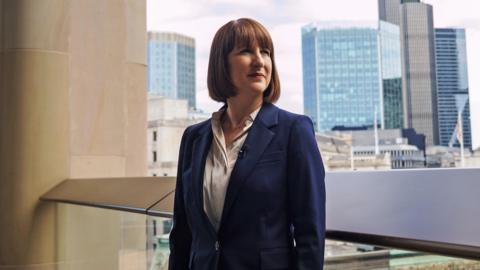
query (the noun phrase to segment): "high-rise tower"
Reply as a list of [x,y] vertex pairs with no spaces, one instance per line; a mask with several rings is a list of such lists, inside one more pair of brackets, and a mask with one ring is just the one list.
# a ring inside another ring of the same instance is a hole
[[438,123],[436,103],[436,80],[435,53],[433,19],[433,11],[432,6],[421,2],[418,0],[378,0],[379,16],[380,20],[386,21],[400,26],[400,43],[402,54],[402,82],[403,126],[406,128],[414,128],[418,132],[426,135],[426,140],[428,145],[438,144],[439,139],[438,130]]
[[401,0],[378,0],[379,16],[379,20],[385,21],[396,25],[400,25],[400,8]]
[[414,128],[416,131],[425,135],[427,145],[433,145],[438,144],[438,125],[436,101],[436,73],[433,16],[433,11],[432,6],[421,2],[417,0],[403,0],[400,9],[400,29],[402,56],[402,83],[404,114],[403,119],[405,128]]
[[196,108],[195,85],[195,39],[175,33],[165,32],[148,32],[148,54],[147,85],[149,93],[176,99],[187,99],[189,108]]
[[[457,100],[460,94],[468,98],[469,94],[467,64],[465,29],[445,28],[437,28],[435,32],[436,58],[437,78],[437,101],[439,125],[439,137],[441,145],[448,146],[453,135],[454,145],[459,145],[456,134],[457,116],[457,109],[462,109],[457,107]],[[462,134],[465,147],[472,147],[470,112],[469,103],[467,99],[467,103],[458,105],[464,105],[461,113],[462,121]]]

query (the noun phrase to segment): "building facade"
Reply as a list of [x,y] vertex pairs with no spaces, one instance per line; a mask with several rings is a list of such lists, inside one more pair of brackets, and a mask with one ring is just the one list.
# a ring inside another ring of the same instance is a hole
[[176,99],[184,99],[188,100],[188,108],[196,108],[195,73],[195,39],[180,34],[168,32],[148,32],[147,73],[147,85],[149,94],[153,94]]
[[387,22],[373,23],[343,23],[310,24],[302,28],[302,46],[304,97],[304,113],[312,118],[316,131],[322,132],[330,130],[336,126],[352,126],[373,125],[377,115],[377,123],[383,127],[387,126],[397,127],[399,120],[402,108],[401,101],[401,85],[401,65],[398,27]]
[[[327,135],[337,138],[349,138],[350,152],[351,159],[353,156],[354,164],[348,165],[357,169],[364,165],[368,161],[376,166],[370,165],[371,169],[387,169],[383,166],[378,166],[382,161],[388,164],[388,169],[425,168],[425,152],[416,145],[413,144],[402,129],[393,129],[377,130],[377,135],[378,141],[375,143],[375,131],[371,129],[362,129],[349,130],[345,129],[328,132]],[[340,158],[336,156],[337,164],[337,169],[341,167],[339,164]]]
[[390,156],[384,153],[376,155],[377,154],[369,155],[364,155],[353,152],[352,141],[352,133],[340,133],[338,132],[334,134],[332,133],[327,134],[325,133],[316,133],[316,139],[319,149],[322,154],[322,158],[324,165],[326,171],[342,171],[359,170],[363,171],[380,170],[387,170],[391,169],[391,163]]
[[[439,126],[439,135],[440,145],[444,146],[448,146],[453,135],[455,147],[460,145],[454,134],[456,133],[457,118],[456,95],[463,95],[468,98],[469,92],[467,65],[466,42],[464,29],[445,28],[437,28],[435,32],[436,60],[437,76],[437,102]],[[470,114],[470,107],[467,99],[462,111],[462,133],[465,147],[472,147],[471,125]]]
[[180,146],[182,135],[185,129],[189,126],[207,119],[207,115],[203,118],[198,115],[191,115],[188,109],[188,100],[171,99],[159,96],[150,95],[148,98],[148,119],[147,142],[147,151],[148,175],[153,176],[176,176],[177,172],[178,156],[178,150]]
[[385,21],[394,24],[398,26],[400,25],[400,8],[401,0],[378,0],[379,16],[379,20]]
[[380,46],[379,46],[381,61],[381,72],[383,103],[384,127],[386,129],[398,129],[403,127],[403,110],[402,87],[401,51],[400,44],[400,31],[398,26],[393,24],[381,21],[379,23],[379,38]]
[[402,96],[404,106],[403,111],[404,114],[403,119],[405,128],[413,128],[420,133],[425,134],[427,145],[434,145],[438,144],[438,124],[436,100],[436,71],[433,21],[433,11],[432,6],[421,2],[418,0],[403,0],[400,9],[400,24],[402,59]]

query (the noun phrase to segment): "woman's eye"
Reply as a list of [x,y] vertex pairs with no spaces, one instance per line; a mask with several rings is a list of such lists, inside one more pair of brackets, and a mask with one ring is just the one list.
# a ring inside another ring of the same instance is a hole
[[269,56],[270,55],[270,51],[265,49],[266,50],[262,50],[261,53]]

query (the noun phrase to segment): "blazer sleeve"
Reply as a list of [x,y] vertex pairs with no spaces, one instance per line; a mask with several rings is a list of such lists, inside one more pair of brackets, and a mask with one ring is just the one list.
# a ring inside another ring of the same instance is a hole
[[293,235],[295,240],[294,257],[294,269],[301,270],[314,270],[323,269],[324,257],[325,231],[325,207],[326,199],[324,177],[325,179],[325,173],[323,164],[316,141],[312,121],[307,116],[299,116],[293,124],[291,131],[288,148],[288,166],[287,173],[289,209],[289,214],[293,227]]
[[174,199],[173,226],[169,238],[170,249],[169,266],[168,270],[181,270],[188,269],[188,265],[192,238],[190,228],[187,222],[183,197],[182,175],[185,156],[186,143],[188,135],[188,128],[183,134],[180,147],[175,194]]

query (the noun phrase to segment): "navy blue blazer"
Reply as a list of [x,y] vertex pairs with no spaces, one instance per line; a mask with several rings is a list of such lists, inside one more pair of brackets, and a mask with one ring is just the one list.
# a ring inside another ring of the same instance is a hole
[[203,209],[203,180],[206,157],[210,148],[213,136],[210,120],[188,127],[182,138],[179,156],[178,171],[174,207],[173,227],[170,235],[170,251],[169,270],[176,270],[242,270],[275,269],[318,270],[323,269],[325,224],[325,203],[324,168],[315,138],[312,122],[308,117],[291,113],[265,102],[254,120],[232,172],[227,190],[219,231],[215,231]]

